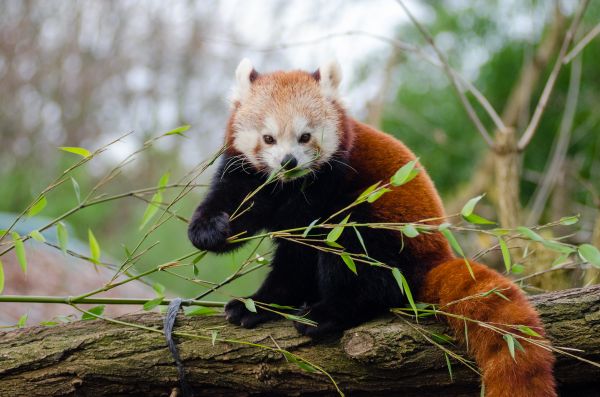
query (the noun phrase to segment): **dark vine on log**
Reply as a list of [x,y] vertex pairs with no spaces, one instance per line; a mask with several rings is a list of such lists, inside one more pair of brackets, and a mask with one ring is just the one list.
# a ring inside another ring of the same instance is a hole
[[[178,386],[176,368],[161,334],[99,320],[75,322],[53,327],[34,327],[0,333],[0,396],[176,396]],[[348,396],[479,396],[479,380],[477,375],[457,362],[453,362],[453,380],[450,379],[443,352],[428,342],[409,324],[390,315],[347,331],[341,339],[315,344],[310,339],[298,335],[288,321],[277,321],[252,330],[226,325],[222,316],[192,317],[179,316],[175,330],[211,336],[211,330],[217,329],[221,338],[248,341],[285,349],[301,356],[327,370]],[[224,396],[285,395],[304,396],[335,395],[335,389],[326,375],[304,371],[276,352],[240,344],[220,342],[179,337],[178,346],[186,368],[187,378],[198,396]],[[531,298],[541,314],[550,338],[555,346],[581,349],[573,353],[587,360],[600,361],[600,286],[581,289],[574,289],[540,295]],[[600,368],[567,356],[559,355],[556,370],[561,396],[598,396],[600,392]],[[156,313],[138,313],[120,317],[123,321],[160,328],[162,317]],[[443,324],[427,323],[428,330],[440,333],[446,332]],[[458,353],[465,353],[460,347],[451,347]]]

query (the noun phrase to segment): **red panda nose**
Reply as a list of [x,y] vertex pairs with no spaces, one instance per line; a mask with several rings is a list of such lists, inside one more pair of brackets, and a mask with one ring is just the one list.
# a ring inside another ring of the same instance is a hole
[[282,160],[280,164],[281,164],[282,168],[286,170],[290,170],[296,167],[298,163],[296,158],[293,156],[289,154],[287,154]]

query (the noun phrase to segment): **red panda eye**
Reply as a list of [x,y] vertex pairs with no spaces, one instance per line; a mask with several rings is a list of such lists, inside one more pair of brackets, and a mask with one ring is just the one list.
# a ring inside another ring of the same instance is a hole
[[311,138],[311,134],[309,133],[304,133],[300,136],[299,141],[301,143],[307,143]]
[[275,143],[275,139],[270,135],[263,135],[263,139],[265,143],[270,145]]

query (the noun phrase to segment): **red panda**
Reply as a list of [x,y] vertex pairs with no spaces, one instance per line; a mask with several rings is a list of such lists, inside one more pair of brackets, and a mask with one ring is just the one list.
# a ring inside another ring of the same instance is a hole
[[[232,99],[233,108],[226,132],[226,150],[207,196],[196,210],[189,225],[188,236],[197,249],[224,252],[237,248],[226,239],[240,233],[253,234],[262,229],[274,231],[306,226],[318,218],[322,221],[354,201],[369,186],[389,179],[401,166],[415,159],[415,155],[400,141],[348,116],[338,96],[341,73],[339,65],[334,61],[313,72],[295,71],[258,74],[248,60],[242,60],[236,71],[236,84]],[[446,239],[439,233],[423,233],[414,238],[403,238],[398,231],[376,228],[361,228],[360,237],[346,227],[337,242],[349,252],[358,253],[368,250],[368,257],[399,269],[420,301],[439,305],[443,311],[494,324],[527,326],[544,335],[538,315],[519,288],[505,277],[481,264],[470,262],[474,277],[470,275],[464,260],[455,258]],[[317,327],[295,322],[298,332],[315,338],[337,333],[371,319],[391,308],[406,305],[406,300],[389,269],[370,265],[357,266],[357,274],[352,273],[337,255],[283,239],[275,239],[276,248],[269,275],[252,298],[260,302],[299,307],[297,313],[317,322]],[[556,397],[552,353],[546,348],[523,341],[524,351],[517,351],[513,360],[501,334],[467,321],[468,348],[481,368],[486,397],[526,396],[537,397]],[[334,218],[339,220],[350,213],[350,220],[360,223],[397,223],[429,220],[430,224],[439,224],[445,215],[442,202],[427,172],[418,164],[420,171],[413,180],[388,192],[372,203],[360,204]],[[224,310],[230,323],[248,327],[276,318],[275,314],[267,310],[248,311],[242,302],[233,299]],[[278,182],[257,191],[246,209],[234,215],[243,198],[265,183],[270,173],[280,169],[307,171],[290,175],[283,173]],[[464,321],[449,316],[447,320],[458,339],[465,338]],[[500,289],[508,301],[495,294],[483,294],[495,288]],[[311,235],[330,231],[316,227]]]

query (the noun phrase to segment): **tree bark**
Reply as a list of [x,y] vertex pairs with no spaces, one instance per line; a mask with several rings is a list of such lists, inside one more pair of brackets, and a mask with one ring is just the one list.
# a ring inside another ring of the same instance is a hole
[[[161,334],[99,320],[83,321],[52,327],[33,327],[0,334],[0,396],[163,396],[176,395],[177,380],[176,369]],[[219,330],[219,338],[242,340],[282,348],[304,357],[328,371],[348,396],[479,396],[479,377],[452,359],[453,382],[449,376],[443,353],[423,338],[409,323],[387,316],[347,331],[341,339],[315,344],[305,337],[299,336],[289,322],[279,321],[264,325],[252,330],[226,325],[222,316],[194,317],[179,316],[175,329],[210,336],[210,328]],[[186,368],[187,379],[198,396],[294,395],[298,396],[335,395],[335,388],[325,375],[306,372],[288,362],[277,352],[233,343],[217,342],[213,346],[210,341],[178,337],[178,346]],[[549,337],[556,346],[582,349],[573,353],[592,361],[600,361],[600,285],[584,289],[575,289],[535,296],[531,298],[543,318]],[[556,370],[562,396],[593,396],[600,388],[600,368],[566,356],[559,355]],[[140,313],[124,316],[120,320],[160,328],[161,316],[157,313]],[[445,333],[445,326],[439,323],[427,323],[428,331]],[[462,348],[445,345],[463,354]]]

